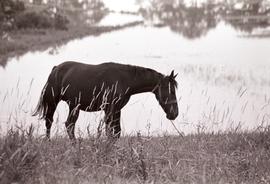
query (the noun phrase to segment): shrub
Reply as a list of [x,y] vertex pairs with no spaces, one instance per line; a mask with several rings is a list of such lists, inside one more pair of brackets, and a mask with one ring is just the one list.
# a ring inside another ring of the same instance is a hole
[[43,28],[43,29],[52,28],[63,30],[67,29],[67,26],[68,22],[67,18],[62,15],[58,13],[52,14],[51,13],[46,11],[38,12],[30,11],[32,12],[24,12],[16,17],[15,20],[15,25],[14,25],[17,29],[34,28],[40,29]]
[[1,0],[0,3],[0,33],[3,31],[13,29],[18,29],[35,28],[39,29],[44,28],[42,29],[52,28],[64,30],[67,29],[68,19],[64,16],[58,12],[55,13],[49,10],[49,8],[46,9],[41,11],[27,11],[26,12],[25,7],[23,2],[18,0],[17,1],[9,0]]
[[15,18],[15,27],[19,29],[26,28],[48,28],[52,27],[52,20],[49,19],[51,18],[43,14],[39,14],[35,12],[25,12]]
[[1,0],[0,3],[0,34],[2,30],[4,30],[8,29],[12,27],[13,20],[15,15],[16,15],[19,13],[24,11],[25,9],[24,3],[22,1],[16,0],[18,1],[8,0]]
[[11,16],[19,12],[21,12],[25,10],[25,7],[23,2],[18,0],[17,1],[9,0],[1,0],[0,3],[0,12],[2,13],[1,16],[5,16],[6,17]]
[[67,28],[67,24],[69,23],[68,19],[64,16],[60,14],[56,13],[58,14],[55,14],[54,23],[54,27],[55,29],[66,30]]

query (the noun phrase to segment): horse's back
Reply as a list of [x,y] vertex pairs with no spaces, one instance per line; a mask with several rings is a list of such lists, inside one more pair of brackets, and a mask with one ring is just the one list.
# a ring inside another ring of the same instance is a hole
[[81,72],[79,73],[86,71],[87,73],[91,72],[95,72],[97,73],[103,71],[113,70],[118,69],[126,65],[110,62],[108,62],[95,65],[91,64],[87,64],[73,61],[66,61],[54,67],[57,67],[59,71],[64,72],[66,73],[70,71],[75,72]]
[[121,78],[120,74],[124,72],[125,65],[110,62],[108,63],[96,64],[98,65],[86,64],[72,61],[68,61],[56,66],[60,77],[63,81],[69,82],[69,83],[73,81],[76,83],[80,82],[81,84],[85,81],[87,81],[91,83],[92,80],[94,82],[99,81],[109,82],[111,81],[118,80]]
[[91,69],[93,65],[86,64],[73,61],[67,61],[62,63],[57,66],[56,67],[59,72],[67,74],[72,74],[72,75],[77,73],[77,72],[81,73],[85,68],[90,69]]
[[102,85],[103,81],[105,84],[110,85],[118,81],[122,80],[124,71],[125,65],[114,63],[104,63],[95,65],[87,64],[72,61],[68,61],[56,66],[55,72],[57,73],[58,80],[61,87],[69,85],[80,90],[84,88],[88,88],[94,87],[98,85]]

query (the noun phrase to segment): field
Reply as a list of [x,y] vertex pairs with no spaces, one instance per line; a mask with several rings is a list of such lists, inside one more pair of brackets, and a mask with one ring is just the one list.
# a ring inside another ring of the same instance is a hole
[[17,130],[10,130],[0,141],[0,173],[1,183],[117,183],[270,183],[270,129],[258,129],[252,133],[232,131],[227,133],[213,134],[208,133],[192,134],[183,137],[164,135],[160,137],[144,137],[139,134],[136,136],[126,136],[114,143],[103,137],[99,138],[91,137],[77,140],[76,144],[72,144],[67,138],[61,137],[54,137],[50,142],[41,138],[33,137],[34,128],[30,127],[27,131]]

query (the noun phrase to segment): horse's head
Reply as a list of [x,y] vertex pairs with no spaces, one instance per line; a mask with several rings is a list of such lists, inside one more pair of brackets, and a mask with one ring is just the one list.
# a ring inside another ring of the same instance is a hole
[[178,116],[178,107],[176,95],[175,90],[177,86],[177,83],[175,79],[177,75],[178,74],[174,75],[174,71],[172,71],[170,75],[162,78],[159,83],[153,91],[159,103],[165,112],[168,119],[173,120]]

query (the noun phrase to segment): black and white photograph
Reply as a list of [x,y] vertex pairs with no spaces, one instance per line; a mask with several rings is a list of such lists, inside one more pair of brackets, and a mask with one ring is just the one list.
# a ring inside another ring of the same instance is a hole
[[0,0],[0,184],[144,184],[270,184],[270,0]]

